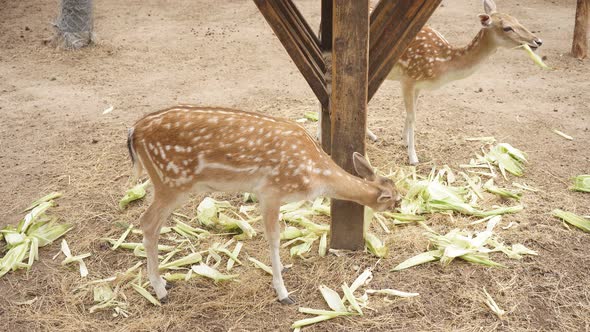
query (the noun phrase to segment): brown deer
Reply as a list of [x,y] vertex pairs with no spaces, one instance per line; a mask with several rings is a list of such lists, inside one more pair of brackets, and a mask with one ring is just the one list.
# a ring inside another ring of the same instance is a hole
[[415,148],[415,140],[414,135],[416,103],[421,90],[435,90],[450,82],[468,77],[491,55],[500,47],[511,48],[525,44],[529,45],[533,51],[542,45],[542,40],[538,38],[522,25],[513,17],[507,14],[497,12],[496,5],[493,0],[483,0],[485,14],[480,14],[479,17],[482,28],[472,41],[466,47],[453,47],[440,33],[429,27],[423,28],[406,50],[394,67],[388,78],[400,81],[406,112],[406,119],[403,134],[403,140],[408,149],[409,163],[415,165],[419,163]]
[[380,211],[394,207],[400,199],[391,180],[377,175],[361,154],[355,152],[352,156],[355,169],[362,179],[349,174],[333,162],[303,128],[296,123],[259,114],[224,108],[190,106],[182,105],[150,114],[142,118],[129,130],[128,146],[137,176],[146,170],[154,186],[153,202],[141,217],[140,223],[144,236],[143,241],[147,255],[149,280],[159,299],[167,297],[166,282],[159,274],[157,244],[161,227],[174,208],[183,203],[191,193],[200,193],[218,191],[243,191],[257,193],[265,226],[265,232],[270,244],[273,277],[272,282],[281,303],[288,304],[293,303],[285,287],[281,273],[283,268],[279,255],[280,236],[279,209],[282,203],[314,198],[321,195],[356,202]]

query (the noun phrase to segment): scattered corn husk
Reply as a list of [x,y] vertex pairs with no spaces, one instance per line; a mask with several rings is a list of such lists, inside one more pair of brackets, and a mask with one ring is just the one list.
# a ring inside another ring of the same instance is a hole
[[564,138],[568,140],[574,140],[574,138],[573,137],[562,132],[558,130],[554,129],[553,128],[553,132]]
[[[232,254],[234,257],[238,257],[244,242],[238,241],[235,246],[233,251]],[[227,261],[226,270],[229,271],[232,269],[235,262],[235,261],[236,260],[230,259]]]
[[327,232],[326,232],[321,235],[318,249],[318,253],[320,257],[325,257],[327,254],[328,247],[327,244]]
[[201,263],[200,265],[192,265],[192,271],[198,275],[212,279],[216,283],[230,280],[234,279],[238,277],[236,274],[232,275],[228,275],[224,274],[213,268],[207,265]]
[[551,68],[544,63],[541,57],[532,50],[528,44],[522,44],[522,45],[515,47],[518,48],[523,48],[526,52],[529,57],[535,64],[544,69],[550,70],[553,68]]
[[309,111],[304,113],[304,118],[305,118],[310,121],[315,122],[319,121],[319,115],[317,112]]
[[249,259],[255,266],[257,268],[261,269],[267,273],[272,276],[273,274],[271,267],[252,257],[248,257],[248,261]]
[[527,185],[526,183],[521,184],[519,183],[513,182],[512,185],[518,188],[525,190],[534,192],[538,192],[540,190]]
[[363,315],[362,309],[360,307],[357,301],[352,292],[346,283],[341,286],[343,292],[346,299],[354,310],[355,310],[361,315]]
[[178,269],[182,268],[187,265],[190,265],[198,263],[202,261],[202,255],[199,253],[195,252],[186,256],[174,261],[159,265],[159,269],[161,270],[166,269]]
[[127,228],[124,232],[119,238],[119,239],[115,241],[111,249],[114,250],[115,250],[124,242],[128,235],[130,233],[134,226],[131,224],[129,224]]
[[130,202],[141,199],[146,195],[146,187],[150,182],[151,181],[147,180],[146,181],[137,185],[132,188],[127,190],[124,196],[119,202],[119,207],[121,210],[125,209],[125,208]]
[[382,258],[387,256],[388,250],[387,248],[381,240],[375,235],[369,232],[366,232],[364,238],[365,236],[365,242],[367,250],[374,255],[378,257]]
[[465,140],[468,141],[479,141],[488,144],[492,144],[496,142],[496,141],[495,137],[491,136],[486,136],[488,137],[466,137]]
[[68,224],[56,224],[57,217],[48,217],[45,212],[54,205],[53,201],[43,201],[57,195],[55,195],[48,195],[30,205],[30,212],[20,221],[16,227],[8,226],[1,230],[2,237],[7,244],[6,247],[7,251],[0,259],[0,277],[11,271],[23,268],[30,269],[33,264],[39,257],[38,252],[39,248],[47,245],[59,238],[72,229],[72,225]]
[[553,216],[557,217],[561,219],[569,224],[574,226],[586,232],[590,232],[590,219],[587,219],[573,213],[561,210],[562,209],[556,209],[552,211]]
[[73,256],[67,243],[64,238],[61,243],[61,250],[66,257],[61,264],[64,265],[74,262],[78,262],[81,277],[84,278],[88,275],[88,270],[86,265],[83,259],[91,256],[91,253],[82,254],[82,255]]
[[496,195],[500,196],[500,197],[516,199],[519,202],[522,196],[522,193],[518,192],[514,192],[504,188],[500,188],[494,185],[493,180],[494,179],[490,179],[484,184],[483,188],[489,192]]
[[507,143],[500,143],[490,149],[490,151],[482,158],[482,161],[491,163],[498,166],[504,178],[506,179],[506,171],[517,176],[522,176],[524,173],[524,163],[527,162],[525,153]]
[[157,306],[161,306],[161,303],[148,291],[143,287],[140,285],[133,283],[131,283],[132,288],[141,295],[145,298],[151,303]]
[[227,232],[231,232],[235,231],[239,229],[241,233],[239,237],[241,239],[251,239],[258,234],[257,233],[247,220],[246,221],[240,218],[232,218],[223,213],[219,213],[218,220],[219,224],[223,229],[223,230]]
[[327,320],[332,319],[339,316],[339,315],[335,314],[337,315],[321,315],[311,318],[304,319],[294,322],[291,326],[292,329],[297,329],[305,326],[310,325]]
[[484,302],[497,316],[501,318],[506,312],[504,310],[500,309],[496,302],[494,300],[484,287],[483,290],[485,294],[486,298]]
[[226,201],[218,201],[210,197],[205,197],[201,203],[197,207],[197,219],[202,225],[209,226],[213,226],[216,222],[218,217],[218,213],[226,209],[231,208],[231,204]]
[[573,181],[574,183],[572,187],[570,187],[571,190],[585,192],[590,192],[590,175],[579,175],[575,177],[574,176]]
[[254,203],[258,202],[258,200],[255,194],[251,193],[244,193],[243,196],[243,202],[246,203],[250,202]]
[[412,297],[419,296],[419,293],[412,293],[400,291],[392,289],[385,289],[377,290],[369,289],[365,291],[370,295],[375,294],[380,294],[388,296],[394,296],[406,298]]
[[62,197],[62,193],[57,192],[53,192],[51,193],[46,195],[30,204],[27,208],[22,211],[23,213],[31,210],[36,207],[40,204],[42,203],[51,201],[58,198]]
[[319,289],[324,299],[328,305],[331,309],[337,312],[346,312],[347,310],[339,294],[335,291],[328,287],[324,285],[319,285]]
[[[443,265],[447,265],[455,258],[460,258],[466,261],[493,267],[503,267],[503,265],[492,261],[489,257],[489,253],[496,251],[503,251],[509,258],[516,259],[520,259],[525,254],[535,255],[538,253],[519,244],[514,244],[511,249],[502,244],[493,234],[493,229],[501,220],[501,216],[496,216],[488,220],[486,230],[473,234],[471,232],[454,229],[444,235],[440,235],[431,230],[426,234],[436,249],[415,256],[401,263],[391,270],[396,271],[432,261],[439,260]],[[486,247],[491,245],[493,248]]]

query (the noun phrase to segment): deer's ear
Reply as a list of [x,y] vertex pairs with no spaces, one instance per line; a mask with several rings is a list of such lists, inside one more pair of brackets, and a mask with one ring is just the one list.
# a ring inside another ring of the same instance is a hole
[[496,5],[494,1],[492,0],[483,0],[483,4],[485,13],[489,15],[495,12],[496,12]]
[[492,19],[490,15],[486,14],[482,14],[478,15],[479,18],[482,26],[486,28],[491,26],[492,23]]
[[359,176],[360,176],[365,179],[370,181],[374,181],[375,177],[375,174],[371,166],[368,162],[360,153],[354,151],[353,156],[353,163],[355,170]]

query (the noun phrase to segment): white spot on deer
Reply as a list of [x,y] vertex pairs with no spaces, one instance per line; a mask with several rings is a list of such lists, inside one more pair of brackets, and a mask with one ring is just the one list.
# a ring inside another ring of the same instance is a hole
[[254,125],[253,127],[252,125],[250,128],[249,126],[248,132],[253,132],[255,129]]
[[171,124],[169,123],[167,123],[162,126],[166,129],[171,129]]
[[177,152],[185,152],[186,150],[186,148],[182,146],[176,145],[175,144],[174,149]]
[[218,117],[214,116],[216,117],[211,117],[206,121],[209,123],[213,124],[217,124],[219,121]]
[[324,170],[323,173],[323,175],[328,176],[332,174],[332,171],[328,170]]
[[166,171],[170,171],[171,170],[176,174],[180,173],[179,172],[179,168],[173,162],[169,162],[166,167]]
[[212,134],[208,134],[204,136],[203,137],[204,140],[210,140],[208,139],[212,138],[213,135]]
[[207,129],[205,126],[203,129],[202,127],[199,131],[200,134],[202,134],[206,132],[207,130]]
[[196,136],[194,137],[193,137],[191,141],[196,143],[197,142],[202,138],[200,136]]

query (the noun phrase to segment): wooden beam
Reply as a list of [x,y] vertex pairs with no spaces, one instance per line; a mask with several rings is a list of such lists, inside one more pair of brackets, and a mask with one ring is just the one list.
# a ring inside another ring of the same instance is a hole
[[[329,95],[331,93],[332,73],[331,55],[332,49],[332,30],[333,0],[321,0],[321,23],[319,36],[320,44],[320,48],[323,53],[325,66],[326,66],[325,75],[326,88]],[[331,126],[330,105],[321,105],[320,131],[320,141],[323,149],[326,153],[331,154]]]
[[[352,159],[353,152],[365,153],[365,136],[367,113],[367,92],[369,48],[369,0],[334,0],[333,15],[332,89],[331,93],[332,121],[332,157],[336,163],[349,172],[355,174]],[[331,205],[332,220],[331,227],[331,248],[357,250],[364,248],[363,226],[364,206],[346,201],[332,200]]]
[[589,15],[590,11],[590,0],[577,0],[576,15],[574,33],[572,48],[572,54],[575,58],[580,59],[585,59],[588,55],[588,32],[590,21]]
[[[285,10],[284,0],[254,0],[259,10],[263,15],[303,76],[322,105],[328,105],[329,97],[325,84],[323,72],[320,68],[325,67],[325,64],[318,64],[317,60],[311,55],[313,51],[305,47],[305,43],[297,28],[293,26],[294,18],[292,18],[290,12]],[[321,57],[319,61],[324,61]]]
[[393,68],[395,64],[438,6],[442,0],[402,0],[398,1],[390,0],[382,0],[377,5],[371,16],[370,42],[368,101],[371,99],[387,76]]

